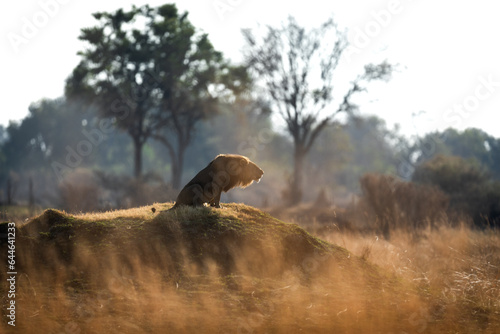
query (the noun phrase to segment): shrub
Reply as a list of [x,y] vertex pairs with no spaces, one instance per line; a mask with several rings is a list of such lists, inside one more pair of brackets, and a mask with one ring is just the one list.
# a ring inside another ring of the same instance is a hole
[[391,229],[404,229],[416,233],[429,225],[434,228],[448,206],[448,198],[444,193],[435,187],[400,181],[391,176],[378,174],[365,174],[360,180],[362,192],[362,204],[368,207],[374,217],[377,227],[383,235],[385,239],[390,239],[390,233]]
[[466,215],[470,217],[476,226],[499,226],[500,218],[500,183],[497,181],[493,181],[485,170],[472,160],[468,160],[455,156],[447,156],[440,155],[417,167],[413,176],[413,181],[423,184],[436,186],[449,196],[451,213],[455,215]]
[[89,211],[96,211],[99,207],[99,187],[91,171],[84,169],[77,169],[69,174],[59,186],[61,201],[61,205],[63,209],[70,212]]

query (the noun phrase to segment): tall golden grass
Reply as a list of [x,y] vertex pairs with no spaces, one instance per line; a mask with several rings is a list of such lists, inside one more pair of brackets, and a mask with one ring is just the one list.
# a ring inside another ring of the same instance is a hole
[[[416,238],[412,233],[402,230],[392,231],[390,242],[374,235],[347,231],[318,229],[318,224],[304,226],[312,233],[329,242],[347,248],[333,253],[314,251],[303,257],[292,258],[282,255],[295,251],[304,242],[317,242],[313,237],[301,232],[295,226],[277,222],[259,242],[227,242],[226,255],[234,260],[234,272],[221,272],[220,259],[202,254],[195,258],[187,244],[179,240],[178,255],[186,260],[179,272],[172,267],[175,263],[167,245],[155,239],[134,239],[133,235],[144,236],[143,231],[153,219],[165,219],[159,222],[174,225],[179,217],[193,225],[204,223],[205,215],[215,213],[223,224],[258,224],[265,220],[270,225],[273,219],[258,210],[243,206],[233,205],[221,210],[198,211],[190,208],[177,213],[152,213],[150,207],[75,216],[75,220],[83,220],[81,233],[95,232],[93,242],[77,239],[70,261],[62,248],[49,247],[43,251],[45,258],[52,254],[51,260],[41,264],[36,254],[18,254],[24,266],[23,273],[18,276],[17,311],[17,327],[12,329],[2,321],[1,333],[255,333],[500,333],[500,235],[494,231],[476,231],[464,226],[457,228],[443,227],[425,230]],[[202,229],[202,239],[219,249],[205,248],[201,251],[221,254],[222,239]],[[109,228],[106,224],[113,224],[123,243],[119,248],[108,239],[98,237]],[[287,233],[293,230],[296,235],[291,243],[283,243],[282,233]],[[262,225],[253,226],[246,231],[250,238]],[[5,312],[5,291],[1,290],[2,312]],[[163,204],[154,204],[158,211],[170,207]],[[164,230],[171,234],[177,231],[173,228]],[[50,240],[51,236],[43,232],[41,236]],[[68,240],[76,238],[69,233]]]

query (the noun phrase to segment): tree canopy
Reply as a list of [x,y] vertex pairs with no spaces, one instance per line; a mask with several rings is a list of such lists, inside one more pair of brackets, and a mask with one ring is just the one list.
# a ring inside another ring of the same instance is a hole
[[147,5],[126,11],[120,9],[112,13],[100,12],[93,15],[98,22],[97,26],[83,29],[80,38],[88,44],[85,50],[78,53],[83,58],[67,81],[66,95],[85,104],[91,101],[103,117],[111,118],[116,126],[129,134],[134,144],[134,176],[139,179],[142,169],[142,148],[149,138],[157,139],[168,148],[173,167],[173,186],[179,186],[185,149],[191,141],[195,125],[199,120],[215,112],[216,100],[233,92],[244,90],[248,78],[244,69],[230,65],[219,52],[214,49],[206,34],[198,33],[187,17],[187,13],[179,13],[175,5],[169,4],[154,8]]
[[438,155],[449,155],[458,156],[467,159],[473,159],[487,169],[488,173],[497,180],[500,180],[500,140],[495,138],[479,129],[471,128],[461,131],[451,128],[449,128],[441,132],[432,132],[419,139],[410,147],[409,151],[414,155],[418,156],[419,163],[427,161]]

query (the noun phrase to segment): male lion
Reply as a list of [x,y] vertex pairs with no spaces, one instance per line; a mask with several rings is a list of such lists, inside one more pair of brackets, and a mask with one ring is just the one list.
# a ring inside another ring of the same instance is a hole
[[182,205],[191,206],[202,206],[206,203],[213,207],[220,208],[220,199],[222,191],[226,192],[233,188],[238,186],[243,188],[248,186],[254,181],[259,182],[265,172],[245,156],[230,154],[220,154],[213,160],[190,181],[180,192],[172,209],[174,209]]

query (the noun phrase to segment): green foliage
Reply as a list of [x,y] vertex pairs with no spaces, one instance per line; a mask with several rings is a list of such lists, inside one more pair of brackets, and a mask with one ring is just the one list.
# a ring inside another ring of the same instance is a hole
[[500,140],[491,136],[479,129],[472,128],[460,131],[450,128],[442,132],[434,132],[427,135],[418,141],[410,150],[418,154],[420,162],[427,161],[437,155],[452,155],[461,157],[467,159],[473,159],[487,169],[491,176],[500,180]]
[[[244,91],[249,81],[244,68],[232,66],[224,60],[222,54],[214,49],[206,34],[199,34],[187,18],[187,13],[179,13],[175,5],[167,4],[156,8],[148,6],[134,7],[128,12],[121,9],[111,13],[101,12],[93,15],[98,22],[97,26],[83,29],[79,38],[87,43],[85,50],[78,53],[83,58],[67,81],[66,96],[97,107],[101,116],[112,119],[115,125],[130,135],[134,144],[134,174],[137,179],[142,174],[142,148],[151,137],[158,140],[166,147],[171,159],[174,186],[179,187],[185,149],[191,143],[196,122],[215,112],[218,98],[227,98],[232,95],[234,89],[239,92]],[[176,136],[167,136],[168,131]]]
[[[79,113],[77,109],[67,103],[63,98],[51,100],[46,99],[30,104],[29,113],[20,123],[11,122],[6,131],[7,136],[1,147],[0,159],[5,159],[0,165],[0,183],[2,190],[8,188],[6,194],[7,202],[18,201],[21,192],[28,192],[28,179],[34,177],[35,187],[44,187],[39,192],[43,192],[43,203],[53,202],[54,181],[55,177],[51,165],[55,160],[64,163],[68,147],[76,148],[77,143],[83,138],[77,135],[81,133],[82,123],[89,115],[85,113]],[[0,192],[0,202],[3,200]],[[5,182],[8,186],[4,188]]]
[[367,173],[394,173],[396,157],[398,153],[398,147],[394,145],[405,140],[402,136],[397,133],[397,129],[391,130],[387,128],[383,120],[375,116],[360,117],[350,116],[345,124],[326,128],[318,138],[317,143],[310,153],[310,165],[316,178],[321,180],[321,184],[328,185],[338,193],[359,193],[359,178]]
[[6,141],[7,137],[7,132],[3,125],[0,124],[0,145],[1,145]]
[[448,193],[458,192],[469,187],[484,183],[488,181],[488,177],[486,173],[478,164],[471,160],[466,160],[463,158],[455,156],[447,156],[439,155],[418,167],[413,176],[413,180],[418,182],[435,184]]
[[413,178],[413,181],[421,183],[434,185],[438,187],[449,196],[451,208],[458,213],[465,214],[471,217],[476,225],[480,226],[491,225],[498,225],[500,221],[500,183],[495,181],[491,180],[486,170],[473,159],[467,160],[461,157],[439,155],[416,168]]
[[[7,129],[8,137],[3,146],[3,152],[8,157],[7,164],[8,168],[19,171],[20,170],[34,164],[43,164],[39,167],[47,167],[42,163],[54,156],[59,156],[64,150],[65,145],[71,144],[71,133],[78,125],[78,120],[72,118],[72,112],[61,98],[57,100],[42,100],[36,103],[31,104],[29,111],[29,115],[19,123],[11,123]],[[57,127],[61,127],[59,131],[54,131]]]

